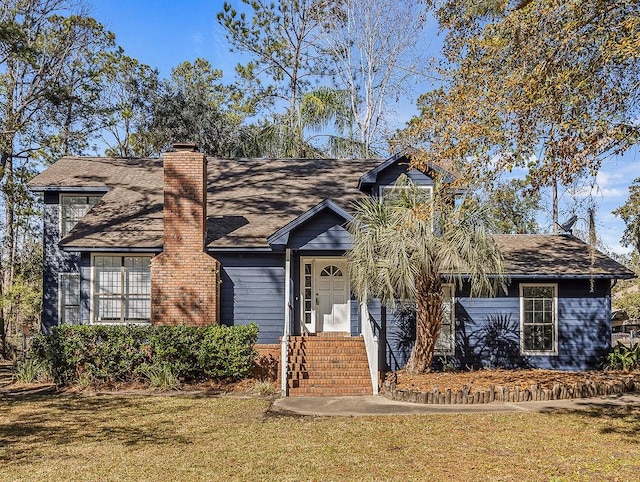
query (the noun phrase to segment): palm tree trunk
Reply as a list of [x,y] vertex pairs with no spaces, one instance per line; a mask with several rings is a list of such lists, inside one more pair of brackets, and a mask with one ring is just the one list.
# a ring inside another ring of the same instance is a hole
[[442,326],[442,284],[438,274],[431,276],[423,274],[417,278],[416,315],[416,340],[408,362],[405,368],[407,372],[417,374],[426,372],[431,369],[435,347]]

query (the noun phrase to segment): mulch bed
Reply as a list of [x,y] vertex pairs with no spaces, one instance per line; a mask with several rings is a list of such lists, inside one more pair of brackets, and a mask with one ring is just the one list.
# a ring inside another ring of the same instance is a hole
[[523,389],[535,384],[542,389],[552,389],[556,384],[571,385],[578,383],[594,382],[598,383],[605,382],[640,380],[640,371],[631,372],[615,371],[565,372],[552,370],[530,369],[517,370],[495,369],[483,369],[483,370],[452,372],[433,372],[420,375],[411,375],[402,370],[388,375],[386,380],[395,381],[398,388],[405,390],[415,390],[428,392],[438,388],[441,392],[447,389],[456,391],[468,388],[474,391],[488,390],[490,386],[508,388],[512,390],[517,386]]

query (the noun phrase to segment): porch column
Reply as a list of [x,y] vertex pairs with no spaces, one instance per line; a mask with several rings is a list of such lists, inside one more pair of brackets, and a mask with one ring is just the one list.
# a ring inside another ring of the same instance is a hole
[[281,343],[281,395],[285,398],[287,395],[288,358],[288,346],[291,329],[291,316],[292,312],[291,297],[291,249],[286,248],[285,252],[284,297],[284,326],[283,335]]

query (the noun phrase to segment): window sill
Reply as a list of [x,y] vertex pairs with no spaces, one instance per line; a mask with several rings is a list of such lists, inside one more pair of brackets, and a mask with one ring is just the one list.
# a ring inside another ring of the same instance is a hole
[[522,351],[521,350],[520,355],[525,356],[558,356],[558,352],[556,351]]

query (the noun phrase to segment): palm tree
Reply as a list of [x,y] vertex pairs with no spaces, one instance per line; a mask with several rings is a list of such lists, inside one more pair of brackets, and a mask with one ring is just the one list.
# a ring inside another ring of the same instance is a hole
[[414,300],[416,305],[416,339],[406,369],[412,373],[422,373],[430,369],[443,315],[443,281],[455,282],[458,287],[468,278],[472,297],[482,294],[494,296],[500,287],[505,288],[501,255],[497,246],[485,227],[485,213],[483,208],[474,203],[454,204],[450,191],[436,178],[433,191],[418,188],[403,174],[389,195],[379,198],[369,198],[356,203],[354,220],[348,226],[354,243],[348,255],[350,275],[355,293],[364,301],[368,297],[378,298],[386,305],[396,306],[399,301]]
[[320,158],[328,156],[339,157],[357,155],[362,151],[362,144],[351,137],[342,135],[350,126],[350,113],[346,92],[328,87],[320,87],[303,95],[296,109],[287,111],[284,115],[274,116],[273,120],[264,128],[257,138],[257,142],[267,157],[275,157]]

